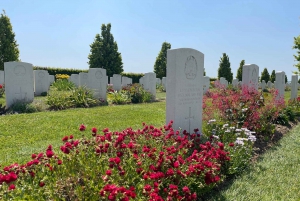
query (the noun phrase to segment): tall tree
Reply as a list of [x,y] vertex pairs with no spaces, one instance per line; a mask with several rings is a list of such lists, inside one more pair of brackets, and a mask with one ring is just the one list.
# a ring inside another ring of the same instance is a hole
[[297,54],[295,55],[293,55],[296,60],[296,61],[299,63],[295,64],[296,69],[297,67],[299,72],[300,70],[300,34],[298,37],[294,37],[294,44],[293,49],[296,49],[297,50]]
[[163,42],[161,49],[156,59],[154,66],[154,72],[156,73],[156,77],[161,79],[162,77],[166,77],[166,72],[167,54],[167,50],[170,49],[171,49],[171,44],[166,42]]
[[270,77],[270,80],[273,84],[276,78],[275,70],[273,70]]
[[15,39],[15,33],[13,32],[11,23],[9,18],[6,14],[4,10],[3,9],[3,13],[1,13],[0,20],[0,70],[4,70],[4,62],[14,61],[18,61],[19,59],[19,51],[17,42]]
[[242,81],[242,75],[243,67],[245,64],[245,60],[242,60],[240,63],[240,65],[237,71],[237,75],[236,78],[240,81]]
[[266,84],[270,79],[270,75],[267,69],[268,68],[264,68],[263,72],[261,74],[260,81],[265,80]]
[[119,74],[123,72],[123,64],[122,60],[121,53],[118,52],[118,46],[112,34],[111,33],[111,25],[110,23],[106,25],[102,23],[101,30],[101,35],[97,34],[96,34],[94,42],[90,45],[91,48],[90,53],[88,56],[89,61],[88,62],[90,68],[103,68],[107,70],[107,76],[112,78],[113,74]]
[[228,55],[225,54],[227,53],[223,53],[223,57],[220,58],[220,62],[218,72],[218,79],[220,79],[220,77],[224,77],[227,81],[232,83],[233,78],[233,74],[231,70],[230,63]]
[[289,82],[288,81],[287,75],[285,75],[285,83]]

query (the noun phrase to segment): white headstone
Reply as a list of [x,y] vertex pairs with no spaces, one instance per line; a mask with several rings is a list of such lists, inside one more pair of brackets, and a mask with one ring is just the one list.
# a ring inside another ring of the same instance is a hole
[[81,72],[80,74],[79,72],[79,86],[84,87],[82,86],[87,86],[88,84],[88,73]]
[[127,85],[132,83],[131,78],[125,77],[126,76],[122,77],[122,87],[127,86]]
[[41,95],[41,93],[46,92],[49,90],[50,83],[49,80],[49,76],[48,71],[44,70],[35,70],[33,71],[34,75],[34,94],[37,96]]
[[269,81],[267,82],[267,86],[270,90],[271,89],[273,84],[271,83],[273,82]]
[[120,91],[122,88],[122,76],[118,74],[113,74],[113,75],[112,79],[111,84],[113,84],[113,89],[117,91]]
[[275,89],[279,90],[278,91],[278,95],[277,93],[276,99],[280,99],[284,98],[285,81],[285,72],[283,71],[280,71],[276,72],[276,74],[275,80],[277,80],[273,83],[275,84]]
[[140,85],[142,85],[144,89],[145,81],[145,77],[144,76],[140,78],[139,81]]
[[291,84],[291,99],[296,99],[298,95],[298,75],[292,75]]
[[177,130],[179,128],[193,134],[193,129],[197,129],[202,130],[202,115],[203,83],[204,59],[204,54],[196,50],[188,48],[180,48],[180,49],[167,50],[167,82],[166,105],[166,122],[168,123],[173,119],[173,128]]
[[243,66],[242,83],[243,86],[247,86],[251,89],[258,90],[258,83],[259,71],[259,67],[257,65],[253,64],[247,64]]
[[208,90],[210,86],[210,78],[208,76],[204,76],[203,79],[203,93],[205,94]]
[[34,85],[33,68],[32,64],[23,62],[4,62],[5,82],[6,104],[7,109],[8,108],[16,102],[20,102],[29,103],[33,101],[34,97]]
[[53,82],[54,84],[55,79],[54,75],[49,75],[49,80],[50,86]]
[[145,73],[144,78],[144,89],[150,92],[155,100],[156,96],[156,74],[152,72],[148,72],[150,73]]
[[107,100],[107,96],[106,95],[108,80],[108,76],[106,76],[106,69],[100,68],[90,68],[88,72],[88,88],[90,88],[94,93],[94,97],[98,99],[102,98],[105,102]]
[[224,77],[220,77],[220,81],[219,82],[222,86],[223,87],[227,88],[228,86],[228,82]]
[[164,89],[165,91],[166,89],[166,77],[162,77],[162,85]]
[[265,80],[262,80],[261,84],[261,88],[263,91],[266,87],[266,83]]
[[69,81],[73,82],[75,85],[76,86],[78,87],[79,85],[79,75],[77,74],[71,74],[70,78],[69,76]]
[[237,79],[233,79],[232,84],[233,87],[236,88],[238,87],[239,80]]
[[160,78],[156,78],[156,83],[157,85],[161,85],[161,79]]
[[4,71],[0,71],[0,83],[1,85],[4,84],[5,81],[4,76]]

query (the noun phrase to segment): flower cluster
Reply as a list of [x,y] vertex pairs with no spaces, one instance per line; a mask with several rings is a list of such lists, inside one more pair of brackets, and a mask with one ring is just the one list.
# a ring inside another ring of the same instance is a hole
[[4,84],[0,84],[0,98],[3,97],[4,93],[5,93],[5,89]]

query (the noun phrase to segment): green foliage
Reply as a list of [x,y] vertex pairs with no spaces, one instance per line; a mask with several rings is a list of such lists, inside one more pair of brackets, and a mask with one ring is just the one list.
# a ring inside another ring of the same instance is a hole
[[150,92],[146,91],[141,85],[136,83],[136,84],[129,85],[123,88],[122,90],[126,91],[126,92],[131,98],[131,102],[134,103],[143,103],[150,102],[154,99],[153,98]]
[[34,102],[30,103],[26,103],[18,102],[14,103],[8,110],[7,113],[32,113],[44,111],[48,108],[47,107],[43,102],[38,100],[34,100]]
[[18,61],[19,59],[19,51],[17,42],[15,39],[15,33],[13,32],[11,23],[9,18],[6,14],[4,10],[3,9],[3,13],[1,13],[0,20],[0,70],[4,70],[4,64],[5,62]]
[[156,59],[154,66],[154,72],[156,73],[156,77],[162,79],[162,77],[166,77],[167,54],[167,50],[170,49],[171,49],[171,44],[166,42],[165,41],[162,45],[161,49]]
[[109,103],[113,104],[117,104],[118,105],[130,103],[131,101],[129,94],[121,90],[122,91],[119,91],[109,92],[107,98]]
[[63,68],[46,67],[34,66],[33,65],[33,70],[47,70],[49,74],[49,75],[64,74],[71,76],[69,75],[73,74],[78,74],[82,72],[88,72],[88,70],[71,69]]
[[285,83],[289,82],[288,81],[287,75],[285,75]]
[[268,68],[264,68],[263,72],[261,74],[260,81],[265,80],[266,84],[270,79],[270,75],[267,69]]
[[216,81],[218,79],[216,78],[210,78],[210,83],[212,81]]
[[273,70],[270,77],[270,80],[273,84],[276,78],[275,70]]
[[100,34],[96,34],[94,42],[90,45],[91,48],[90,53],[88,56],[89,61],[88,62],[90,68],[102,68],[106,69],[108,78],[113,76],[113,74],[119,74],[123,72],[123,65],[122,60],[121,53],[118,52],[118,46],[112,34],[111,33],[111,25],[110,23],[106,25],[102,23],[101,30],[101,36]]
[[228,55],[225,54],[227,53],[223,53],[223,57],[220,60],[220,62],[218,72],[218,79],[221,79],[219,78],[224,77],[227,81],[231,83],[233,79],[233,75],[231,70],[230,63]]
[[240,81],[242,81],[242,75],[243,67],[245,64],[245,60],[242,60],[240,63],[240,65],[237,71],[237,75],[236,78]]
[[43,92],[42,91],[41,96],[47,96],[47,92]]
[[54,110],[61,110],[69,108],[82,107],[88,107],[95,106],[100,104],[99,100],[93,98],[93,95],[91,91],[84,87],[80,87],[76,88],[76,87],[66,91],[60,91],[56,89],[58,88],[52,88],[49,93],[46,101],[49,106],[49,109]]
[[75,88],[75,84],[72,82],[71,82],[66,79],[59,79],[55,81],[52,85],[52,87],[56,88],[56,90],[61,91],[67,91],[72,89]]
[[295,59],[295,60],[299,63],[295,64],[296,69],[297,67],[299,72],[300,70],[300,34],[298,37],[294,37],[294,44],[293,49],[295,49],[297,53],[294,55],[293,55]]
[[0,84],[0,97],[1,99],[4,95],[5,91],[5,85],[4,84]]
[[132,72],[126,73],[122,72],[121,75],[132,79],[132,83],[139,83],[139,79],[145,75],[142,73],[130,73]]

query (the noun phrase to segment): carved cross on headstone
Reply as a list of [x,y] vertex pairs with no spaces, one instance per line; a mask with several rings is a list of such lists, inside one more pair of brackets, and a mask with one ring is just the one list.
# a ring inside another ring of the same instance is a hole
[[191,122],[190,120],[195,118],[193,117],[195,116],[191,116],[191,107],[189,107],[189,116],[184,119],[188,119],[189,123],[189,131],[187,131],[191,134],[190,130]]
[[26,97],[27,93],[22,92],[21,86],[20,88],[20,92],[16,93],[15,92],[16,98],[16,100],[19,101],[21,100],[24,101],[26,100]]

